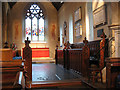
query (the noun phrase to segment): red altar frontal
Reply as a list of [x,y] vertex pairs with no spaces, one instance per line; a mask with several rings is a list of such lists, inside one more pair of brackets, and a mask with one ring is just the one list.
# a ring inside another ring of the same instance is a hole
[[38,58],[45,57],[49,57],[49,48],[32,48],[32,58]]

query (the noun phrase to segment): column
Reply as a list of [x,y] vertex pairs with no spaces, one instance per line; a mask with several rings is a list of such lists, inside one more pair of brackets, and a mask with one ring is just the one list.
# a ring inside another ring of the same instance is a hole
[[92,2],[87,2],[86,5],[86,38],[90,41],[94,40],[94,36],[93,25],[93,17],[92,6]]
[[115,57],[120,57],[120,29],[116,30],[115,31]]
[[0,48],[2,48],[2,2],[0,0]]
[[[112,32],[112,37],[116,38],[115,39],[114,44],[115,50],[114,55],[111,56],[114,57],[120,57],[120,25],[112,25],[108,27],[110,27],[110,31],[111,29],[113,33]],[[113,50],[112,49],[112,51],[113,51]]]
[[[0,48],[2,48],[2,2],[0,0]],[[0,60],[2,57],[2,55],[0,51]],[[0,76],[0,81],[2,81],[2,76]],[[0,90],[2,89],[2,86],[0,84]],[[1,63],[0,65],[1,67]]]

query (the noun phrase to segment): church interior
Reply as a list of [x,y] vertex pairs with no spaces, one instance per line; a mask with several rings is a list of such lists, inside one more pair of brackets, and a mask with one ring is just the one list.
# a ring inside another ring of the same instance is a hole
[[103,0],[97,0],[90,2],[89,1],[83,2],[79,0],[75,2],[74,1],[70,2],[66,0],[59,0],[59,2],[55,2],[55,0],[44,0],[44,2],[20,2],[19,0],[15,2],[10,2],[0,1],[0,87],[2,90],[7,89],[18,89],[22,90],[27,89],[55,89],[59,90],[74,89],[78,90],[81,89],[101,89],[120,88],[120,0],[114,0],[116,1],[110,0],[107,1]]

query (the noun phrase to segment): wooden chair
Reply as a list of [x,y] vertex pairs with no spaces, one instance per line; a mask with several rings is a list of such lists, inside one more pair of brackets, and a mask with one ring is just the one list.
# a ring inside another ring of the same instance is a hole
[[[105,45],[105,40],[106,36],[103,31],[103,35],[102,33],[101,38],[103,38],[100,43],[100,55],[99,66],[98,67],[94,65],[92,68],[92,65],[89,69],[89,82],[91,78],[92,80],[93,85],[94,84],[96,79],[101,79],[101,83],[103,83],[102,80],[102,70],[104,67],[104,59]],[[100,76],[98,76],[98,73],[100,73]]]

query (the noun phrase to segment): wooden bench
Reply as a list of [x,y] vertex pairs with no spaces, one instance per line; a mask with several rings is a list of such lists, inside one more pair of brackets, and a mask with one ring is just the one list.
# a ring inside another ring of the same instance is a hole
[[[0,55],[1,53],[0,62],[0,75],[2,78],[2,80],[0,80],[0,84],[2,85],[2,89],[19,88],[19,89],[24,88],[25,88],[25,77],[26,79],[25,74],[26,73],[24,63],[25,61],[20,59],[16,60],[13,60],[13,53],[11,49],[0,49]],[[19,56],[21,52],[21,51],[18,50]],[[24,83],[23,81],[22,79],[24,79]],[[23,82],[23,86],[22,84]]]
[[0,67],[0,75],[2,78],[0,81],[1,86],[2,84],[2,89],[8,89],[13,88],[11,89],[16,88],[14,89],[19,88],[20,89],[25,88],[25,83],[23,83],[23,79],[25,82],[24,71],[25,71],[24,64],[24,60],[23,63],[21,59],[21,62],[9,61],[0,62],[1,66]]
[[19,79],[20,75],[20,72],[17,72],[9,70],[9,71],[0,72],[0,76],[2,76],[2,80],[0,80],[0,84],[2,85],[2,89],[15,88],[23,89],[22,88],[21,81],[22,81],[20,77]]
[[63,52],[63,50],[57,50],[56,53],[57,57],[56,55],[56,61],[57,59],[56,64],[59,64],[64,65]]
[[[13,50],[11,49],[0,49],[0,55],[1,53],[0,61],[16,61],[14,60],[13,59]],[[19,55],[21,55],[21,50],[18,50]],[[17,61],[23,61],[21,59],[17,59]]]
[[[100,43],[102,39],[101,40],[97,40],[88,42],[88,46],[90,50],[90,58],[89,65],[90,63],[89,67],[91,64],[96,64],[98,66],[99,65],[100,53]],[[81,48],[85,45],[82,43],[73,43],[75,44],[71,44],[71,48],[74,49],[83,49]],[[109,54],[108,52],[108,48],[109,44],[108,43],[108,39],[105,39],[106,42],[105,43],[106,46],[105,51],[105,58],[109,57],[108,53]],[[94,58],[94,59],[93,60],[93,58]]]
[[89,63],[85,63],[88,62],[89,62],[89,49],[87,45],[87,41],[88,42],[86,39],[85,37],[85,40],[82,41],[85,43],[82,49],[69,49],[66,47],[67,48],[62,50],[56,49],[56,54],[55,58],[56,56],[56,61],[57,63],[55,64],[59,64],[63,65],[64,68],[69,69],[73,69],[73,70],[78,72],[82,74],[84,76],[88,76],[86,75],[88,74],[83,72],[86,71],[87,73],[88,70],[87,71],[88,68],[87,67]]
[[[61,64],[62,65],[66,68],[68,69],[72,69],[80,73],[84,76],[88,76],[89,75],[88,71],[89,73],[89,68],[92,64],[96,64],[94,65],[99,66],[100,58],[107,58],[108,56],[108,39],[105,39],[104,51],[104,55],[100,56],[100,51],[101,53],[100,43],[103,39],[102,40],[92,41],[88,42],[86,39],[86,43],[87,42],[85,46],[85,43],[84,45],[85,41],[83,41],[84,43],[79,43],[71,44],[71,49],[64,49],[62,50],[56,49],[56,60],[57,64]],[[102,64],[104,61],[105,60],[102,60]],[[105,65],[104,63],[103,65]]]
[[[120,75],[120,57],[109,57],[111,58],[107,58],[106,61],[106,85],[107,83],[106,88],[117,88],[117,85],[116,87],[117,81],[116,83],[117,80],[117,76]],[[120,82],[119,85],[120,87]]]

